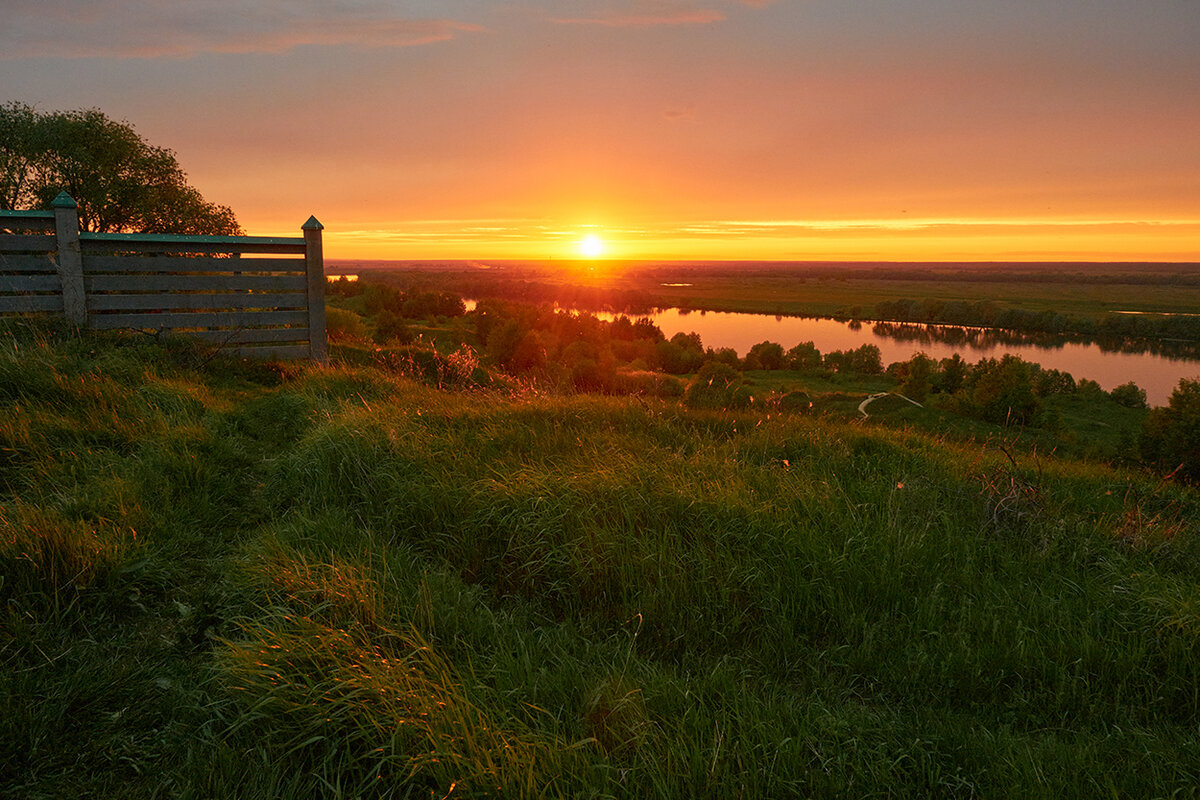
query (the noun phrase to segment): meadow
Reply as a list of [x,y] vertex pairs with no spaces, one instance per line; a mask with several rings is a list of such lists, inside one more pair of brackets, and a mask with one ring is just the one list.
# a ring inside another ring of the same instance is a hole
[[[535,302],[552,300],[581,309],[639,312],[656,307],[801,316],[830,316],[890,319],[875,313],[878,305],[911,302],[988,304],[1000,312],[1053,313],[1093,326],[1115,315],[1192,315],[1200,305],[1200,265],[1191,263],[1114,264],[997,263],[775,262],[676,262],[566,261],[550,262],[333,262],[334,271],[365,275],[406,287],[414,284],[443,286],[470,297],[494,296]],[[988,324],[984,321],[962,320],[967,324]]]
[[330,366],[239,363],[186,342],[138,334],[84,335],[52,322],[12,319],[0,325],[0,797],[989,797],[1194,796],[1200,783],[1200,498],[1194,490],[1116,461],[1051,452],[999,425],[950,433],[894,414],[810,413],[692,408],[677,398],[554,392],[464,356],[429,370],[369,348],[336,348]]

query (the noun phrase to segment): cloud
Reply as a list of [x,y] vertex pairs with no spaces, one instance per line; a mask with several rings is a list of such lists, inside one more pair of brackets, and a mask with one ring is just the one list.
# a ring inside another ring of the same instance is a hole
[[191,0],[185,4],[162,0],[66,0],[51,5],[39,0],[17,0],[5,14],[5,24],[0,30],[0,59],[39,57],[106,57],[129,58],[186,57],[204,53],[281,53],[299,46],[405,47],[449,40],[463,33],[483,30],[480,26],[450,19],[409,19],[396,15],[387,4],[376,0],[343,0],[336,2],[301,0],[285,3],[260,0]]
[[764,8],[775,3],[777,0],[731,0],[735,3],[753,8]]
[[[606,8],[596,12],[552,19],[558,24],[593,25],[612,27],[646,27],[708,24],[725,20],[725,15],[717,10],[698,7],[692,3],[679,0],[635,0],[623,3],[619,8]],[[598,5],[612,5],[610,2]]]
[[659,15],[619,15],[585,18],[557,18],[553,21],[560,24],[587,24],[614,27],[646,27],[668,25],[706,24],[726,20],[725,16],[718,10],[699,10],[680,11]]
[[695,118],[697,109],[694,104],[670,105],[662,111],[662,116],[669,121],[674,122],[682,120],[690,120]]

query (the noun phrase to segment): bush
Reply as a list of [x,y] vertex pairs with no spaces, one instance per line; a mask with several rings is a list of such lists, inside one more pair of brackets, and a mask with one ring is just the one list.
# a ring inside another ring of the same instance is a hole
[[621,395],[650,396],[664,398],[678,398],[684,395],[684,386],[678,379],[660,373],[642,370],[617,373],[613,381],[612,391]]
[[778,406],[780,411],[790,413],[803,413],[809,411],[813,406],[813,402],[811,397],[806,391],[790,391],[779,397]]
[[385,309],[380,311],[376,319],[375,332],[373,337],[375,342],[379,344],[385,344],[391,342],[395,342],[402,345],[411,343],[414,337],[411,331],[401,316],[392,311]]
[[362,319],[357,313],[343,309],[326,307],[326,335],[330,342],[339,343],[365,339],[367,334],[366,327]]
[[706,363],[699,371],[686,391],[685,402],[690,408],[726,408],[743,407],[753,402],[748,382],[735,370],[725,364],[716,361]]

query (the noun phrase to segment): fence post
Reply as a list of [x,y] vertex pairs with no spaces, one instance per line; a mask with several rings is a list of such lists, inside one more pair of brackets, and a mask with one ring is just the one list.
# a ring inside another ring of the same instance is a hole
[[64,313],[68,321],[76,325],[87,325],[86,299],[83,278],[79,231],[78,203],[63,190],[51,203],[54,212],[58,254],[58,269],[61,283]]
[[302,226],[305,243],[310,353],[311,359],[323,364],[327,359],[324,292],[326,282],[323,264],[322,233],[323,226],[313,215]]

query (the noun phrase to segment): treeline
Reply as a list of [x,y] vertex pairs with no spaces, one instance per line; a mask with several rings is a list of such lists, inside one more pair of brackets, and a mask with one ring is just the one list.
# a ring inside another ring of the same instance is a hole
[[1073,334],[1104,342],[1119,342],[1135,339],[1159,339],[1168,338],[1200,341],[1200,316],[1113,314],[1097,319],[1067,315],[1052,311],[1035,311],[1001,307],[993,301],[956,301],[899,299],[894,301],[881,301],[874,306],[874,316],[877,320],[939,325],[984,327],[1045,334]]
[[957,354],[939,361],[922,354],[915,354],[910,360],[891,364],[886,372],[898,383],[898,392],[918,402],[932,402],[936,407],[997,424],[1033,425],[1051,429],[1059,426],[1052,414],[1046,414],[1041,400],[1054,395],[1080,394],[1096,398],[1107,396],[1117,403],[1132,408],[1146,408],[1146,392],[1131,381],[1106,393],[1096,382],[1089,379],[1076,380],[1068,372],[1045,368],[1011,354],[998,358],[985,358],[972,365]]
[[1200,284],[1200,263],[1106,262],[1095,263],[1077,262],[1006,263],[952,262],[897,262],[884,264],[867,262],[702,262],[682,266],[671,264],[648,264],[641,271],[664,283],[702,279],[784,278],[802,283],[810,280],[825,281],[888,281],[954,283],[1014,283],[1167,286],[1195,287]]
[[[343,276],[326,282],[327,293],[343,297],[361,297],[365,312],[375,320],[374,340],[380,344],[394,341],[404,345],[414,338],[405,320],[423,320],[432,317],[458,317],[466,314],[466,307],[461,297],[449,291],[431,291],[414,288],[402,289],[379,283],[349,280]],[[340,309],[336,309],[339,326],[348,326],[355,335],[365,335],[365,327],[358,320],[348,320]]]
[[[1131,263],[1117,264],[1105,262],[1101,265],[1103,272],[1077,271],[1063,272],[1064,264],[1045,263],[1042,270],[1014,270],[1010,268],[989,269],[973,268],[946,270],[944,264],[937,264],[935,268],[889,267],[877,268],[851,274],[856,278],[913,282],[922,281],[944,283],[948,281],[974,283],[1016,282],[1041,284],[1170,286],[1193,287],[1200,286],[1200,274],[1193,265],[1180,265],[1180,271],[1164,272],[1164,265]],[[815,273],[812,277],[827,278],[840,277],[846,273],[828,269]],[[1079,267],[1080,263],[1070,263],[1071,267]]]
[[763,342],[752,347],[743,359],[731,348],[706,348],[698,333],[677,333],[668,339],[652,320],[621,315],[607,322],[588,312],[562,312],[549,305],[536,306],[493,299],[480,300],[474,312],[476,335],[483,349],[496,365],[513,374],[542,371],[581,390],[611,391],[618,388],[617,367],[636,372],[658,372],[679,376],[695,374],[709,363],[720,363],[732,370],[793,370],[810,374],[854,373],[874,376],[884,373],[880,350],[870,343],[855,349],[822,354],[811,342],[799,344],[787,351],[777,343]]
[[481,299],[487,298],[534,304],[556,304],[560,307],[638,315],[648,314],[665,304],[663,298],[645,290],[637,289],[549,283],[542,281],[473,274],[455,279],[451,288],[463,296]]

